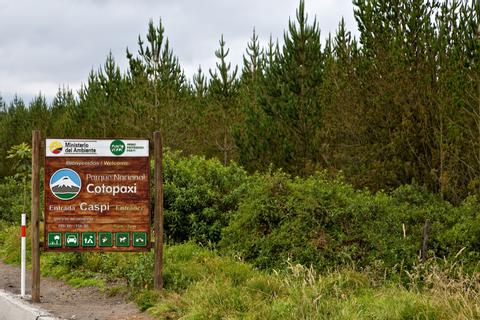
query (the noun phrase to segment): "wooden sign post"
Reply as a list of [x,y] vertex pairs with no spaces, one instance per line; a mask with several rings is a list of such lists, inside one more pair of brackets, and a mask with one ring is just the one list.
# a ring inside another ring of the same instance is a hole
[[163,270],[163,208],[163,179],[162,175],[163,171],[162,167],[163,157],[163,149],[161,133],[159,132],[154,132],[154,148],[155,156],[154,161],[155,183],[155,212],[154,221],[155,243],[155,250],[154,254],[155,258],[154,283],[154,287],[158,290],[163,290],[163,278],[162,274]]
[[149,140],[109,139],[46,139],[45,164],[45,229],[44,250],[49,251],[148,251],[150,245]]
[[39,227],[40,197],[40,143],[41,143],[39,130],[32,131],[32,170],[31,201],[31,246],[32,262],[31,260],[32,268],[31,296],[33,302],[40,302],[40,268]]

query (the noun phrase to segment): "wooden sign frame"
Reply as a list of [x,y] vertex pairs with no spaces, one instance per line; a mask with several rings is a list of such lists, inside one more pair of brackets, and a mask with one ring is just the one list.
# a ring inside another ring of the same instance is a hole
[[103,139],[48,138],[45,141],[44,164],[45,171],[44,184],[44,207],[45,211],[44,236],[44,251],[73,252],[92,251],[110,252],[147,251],[151,249],[150,176],[150,141],[146,139],[131,139],[125,138]]
[[[31,293],[32,302],[40,302],[40,234],[39,230],[40,216],[40,165],[41,135],[39,130],[32,130],[32,181],[31,196],[31,224],[30,228],[31,236]],[[154,250],[154,287],[158,290],[163,290],[163,222],[164,218],[163,209],[163,169],[162,165],[163,153],[163,145],[161,133],[157,131],[153,133],[154,150],[155,154],[154,159],[154,181],[155,185],[154,214],[154,231],[155,235]],[[150,153],[149,151],[148,162],[150,166]],[[44,165],[45,163],[45,155],[44,157]],[[48,146],[44,145],[45,149]]]

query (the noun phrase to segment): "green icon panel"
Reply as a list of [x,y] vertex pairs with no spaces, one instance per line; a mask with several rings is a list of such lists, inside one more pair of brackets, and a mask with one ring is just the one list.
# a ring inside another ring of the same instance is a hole
[[80,247],[87,248],[104,247],[113,247],[114,245],[117,247],[148,247],[148,232],[98,232],[98,239],[96,232],[47,232],[47,244],[48,248],[62,248],[63,246],[66,248],[76,248]]
[[98,239],[100,248],[101,247],[112,247],[113,245],[113,237],[111,232],[99,232],[99,239]]
[[133,232],[133,246],[136,247],[146,247],[147,245],[147,233],[145,232]]
[[50,232],[47,237],[48,243],[48,247],[51,248],[61,248],[62,246],[62,234],[59,232]]
[[115,243],[117,247],[129,247],[130,245],[130,233],[128,232],[117,232],[115,235]]
[[82,234],[82,247],[95,247],[96,245],[96,233],[94,232],[85,232],[83,233]]
[[65,236],[64,242],[65,240],[65,246],[68,247],[79,247],[80,243],[79,238],[79,233],[75,232],[67,232],[63,235]]

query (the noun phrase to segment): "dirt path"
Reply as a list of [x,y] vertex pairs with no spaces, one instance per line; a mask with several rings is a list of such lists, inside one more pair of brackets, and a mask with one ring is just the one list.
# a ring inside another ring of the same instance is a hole
[[[41,278],[41,303],[34,305],[49,312],[57,317],[61,319],[101,320],[105,319],[112,320],[149,320],[153,319],[139,312],[139,311],[134,303],[127,303],[122,296],[109,297],[94,287],[77,288],[73,288],[60,281],[50,278]],[[20,267],[5,264],[0,261],[0,288],[15,294],[20,294]],[[30,288],[30,272],[27,271],[27,294],[29,294]]]

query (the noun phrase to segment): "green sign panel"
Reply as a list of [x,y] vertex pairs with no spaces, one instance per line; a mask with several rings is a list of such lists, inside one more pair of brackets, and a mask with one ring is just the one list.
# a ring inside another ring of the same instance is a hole
[[82,234],[82,247],[95,247],[96,245],[96,236],[95,232],[85,232],[83,233]]
[[99,246],[102,247],[112,247],[113,245],[113,237],[111,232],[99,232]]
[[125,145],[123,141],[119,140],[115,140],[111,142],[110,146],[110,150],[112,153],[113,154],[118,156],[123,154],[125,151]]
[[54,232],[50,232],[49,234],[48,232],[48,247],[51,248],[61,248],[62,246],[62,237],[61,233]]
[[143,247],[147,246],[147,233],[145,232],[133,232],[133,246],[136,247]]
[[130,246],[130,233],[128,232],[117,232],[115,236],[115,242],[117,247],[126,247]]
[[68,232],[66,233],[65,234],[65,246],[68,247],[79,247],[80,242],[79,239],[79,233],[75,232]]

